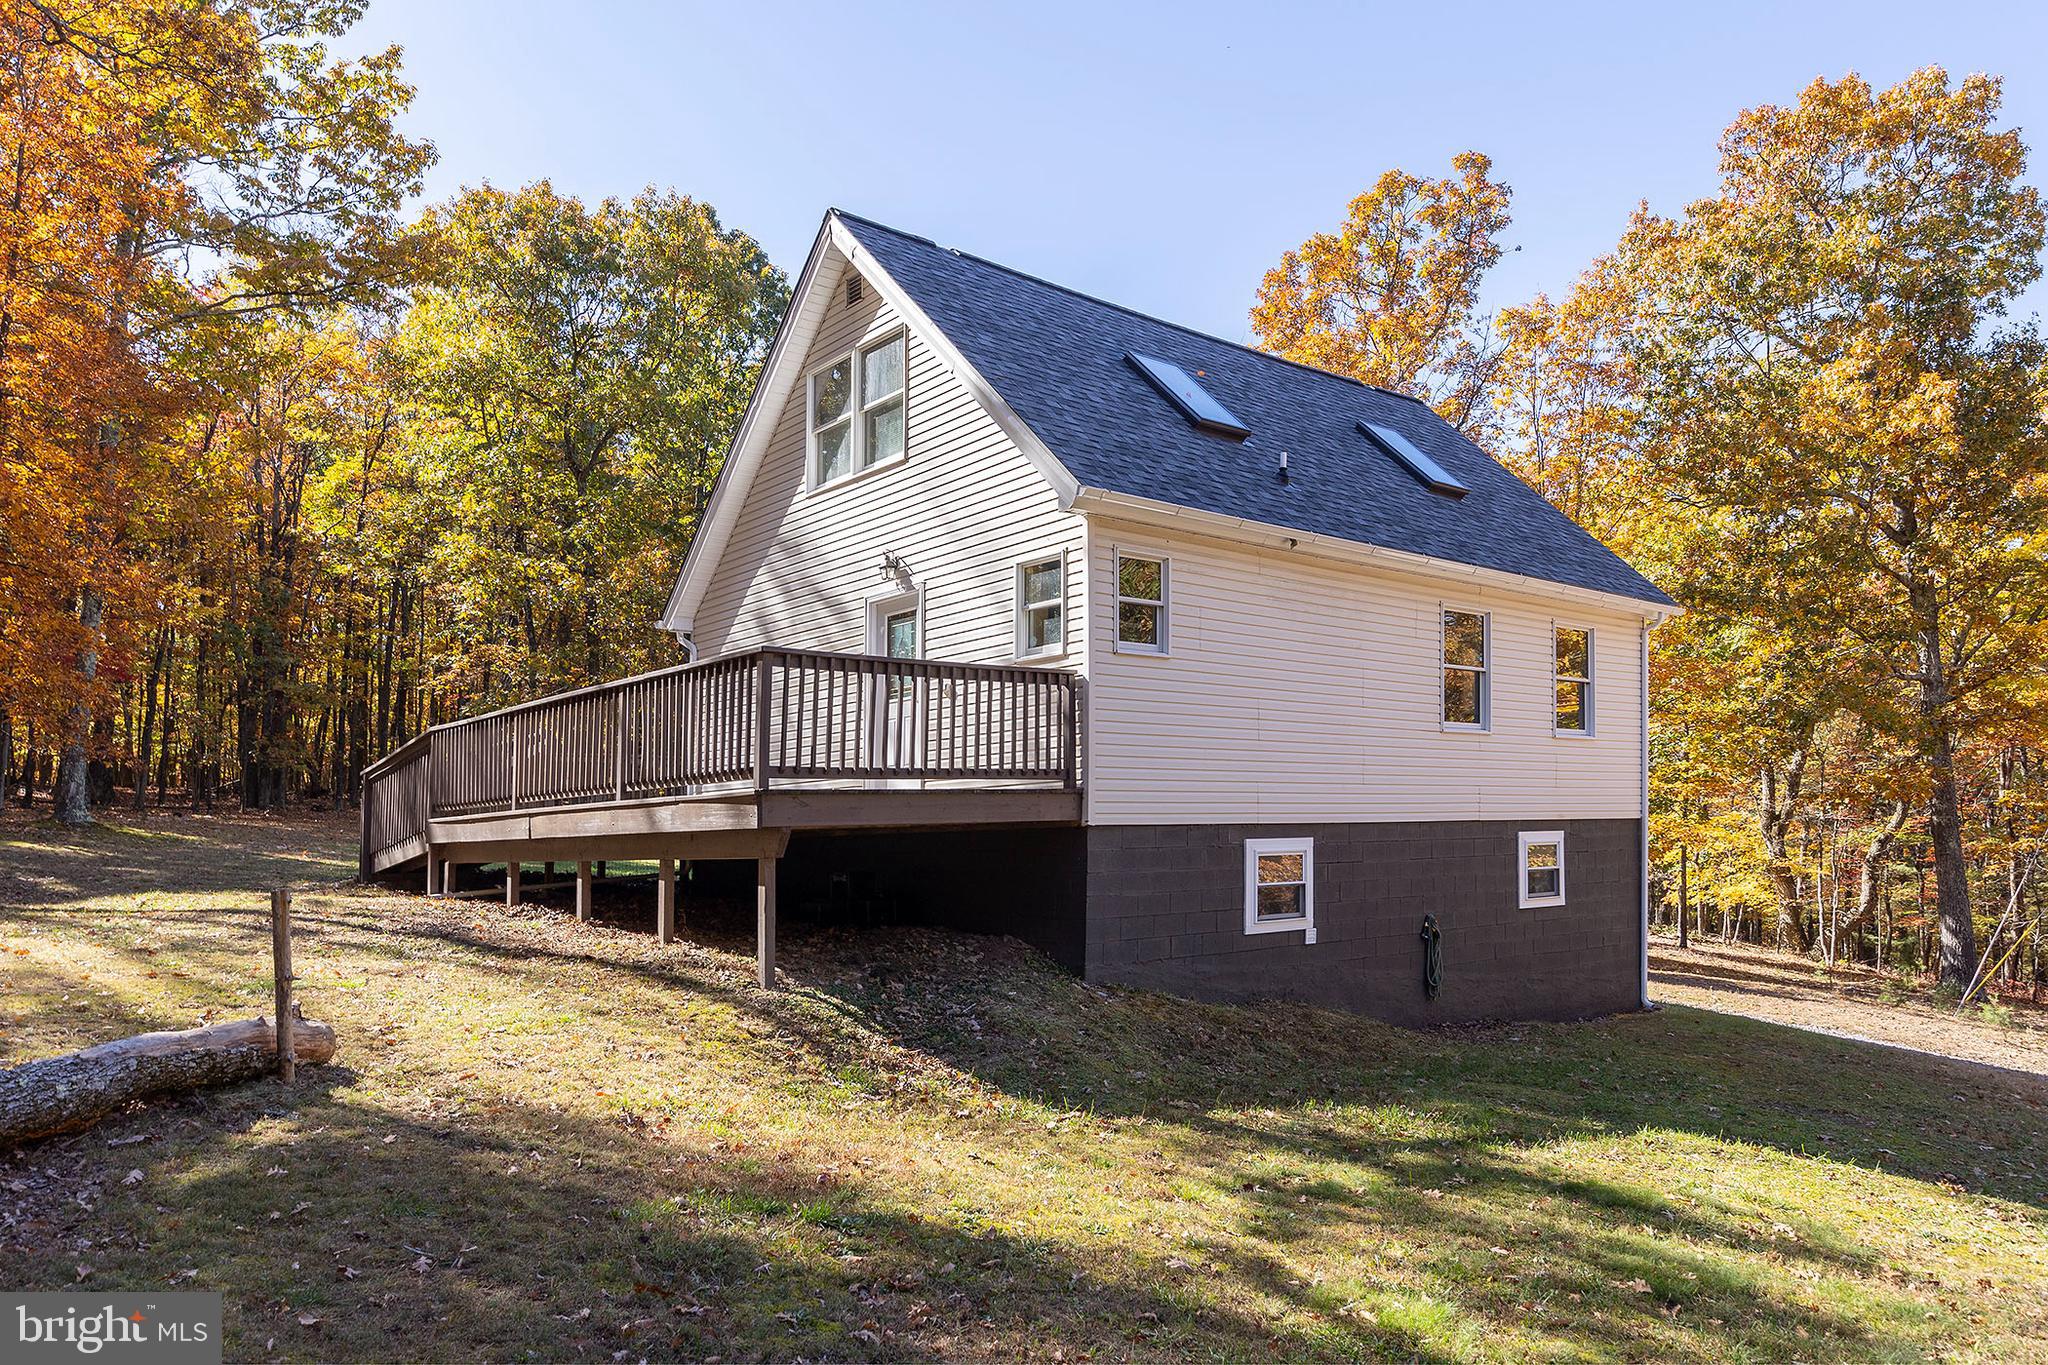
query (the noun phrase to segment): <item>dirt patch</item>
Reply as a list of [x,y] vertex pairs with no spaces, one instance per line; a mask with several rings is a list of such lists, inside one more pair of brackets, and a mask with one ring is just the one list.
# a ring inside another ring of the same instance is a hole
[[1937,1002],[1916,981],[1858,966],[1828,968],[1808,958],[1744,945],[1696,945],[1681,951],[1673,941],[1653,939],[1650,953],[1651,997],[1660,1004],[1680,1004],[1842,1036],[1869,1040],[2048,1078],[2048,1010],[2019,999],[1995,1002],[1988,1014],[1975,1005],[1960,1013]]

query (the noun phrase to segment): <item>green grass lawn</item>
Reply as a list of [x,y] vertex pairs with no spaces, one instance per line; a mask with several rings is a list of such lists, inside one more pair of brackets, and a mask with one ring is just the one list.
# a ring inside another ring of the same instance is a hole
[[1124,1358],[1492,1360],[2048,1358],[2048,1091],[2037,1078],[1946,1064],[1688,1008],[1587,1023],[1422,1034],[1283,1003],[1232,1009],[1083,985],[1012,942],[910,930],[810,934],[786,925],[783,992],[754,989],[742,908],[690,907],[686,942],[662,950],[646,934],[652,892],[600,903],[600,921],[347,887],[349,830],[337,825],[171,820],[74,837],[17,822],[0,830],[0,1061],[18,1061],[137,1030],[260,1013],[270,984],[261,886],[299,882],[301,998],[342,1036],[336,1066],[146,1108],[0,1162],[0,1285],[166,1286],[224,1292],[230,1358]]

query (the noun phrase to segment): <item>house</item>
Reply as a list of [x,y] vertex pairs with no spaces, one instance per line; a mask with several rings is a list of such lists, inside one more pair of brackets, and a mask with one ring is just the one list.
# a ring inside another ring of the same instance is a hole
[[1286,996],[1405,1021],[1573,1016],[1638,1007],[1646,986],[1647,634],[1674,602],[1419,402],[1145,316],[845,212],[827,215],[661,624],[685,644],[689,665],[431,731],[375,768],[382,804],[365,806],[365,869],[508,859],[512,893],[523,860],[589,859],[660,855],[664,932],[674,915],[673,859],[754,858],[765,981],[771,978],[774,912],[899,917],[1024,937],[1087,978],[1220,999]]

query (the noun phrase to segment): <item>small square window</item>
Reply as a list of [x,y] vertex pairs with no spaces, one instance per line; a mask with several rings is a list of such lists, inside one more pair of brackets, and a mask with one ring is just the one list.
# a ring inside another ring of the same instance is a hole
[[1062,654],[1065,649],[1064,626],[1064,556],[1055,556],[1018,565],[1016,592],[1017,629],[1017,655],[1021,658]]
[[1120,649],[1138,652],[1164,653],[1167,649],[1168,631],[1168,564],[1166,560],[1118,553],[1117,558],[1117,643]]
[[1245,933],[1250,934],[1305,930],[1305,943],[1315,943],[1313,847],[1312,839],[1257,839],[1246,841],[1246,880]]
[[1564,905],[1565,901],[1564,836],[1562,831],[1526,831],[1518,834],[1519,904],[1521,908]]

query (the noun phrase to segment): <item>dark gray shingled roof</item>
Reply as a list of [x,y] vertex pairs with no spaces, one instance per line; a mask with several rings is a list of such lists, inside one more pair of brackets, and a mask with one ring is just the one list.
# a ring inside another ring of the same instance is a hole
[[[1424,405],[1411,399],[1169,324],[841,211],[841,221],[1083,486],[1288,528],[1674,606],[1670,598]],[[1253,431],[1244,441],[1199,430],[1124,359],[1132,351],[1170,361],[1191,375]],[[1395,428],[1471,489],[1461,500],[1432,493],[1357,429],[1361,420]],[[1280,452],[1288,454],[1290,479],[1277,478]]]

